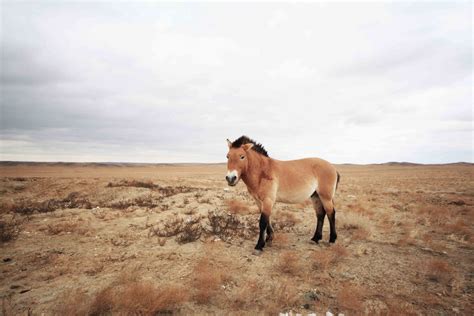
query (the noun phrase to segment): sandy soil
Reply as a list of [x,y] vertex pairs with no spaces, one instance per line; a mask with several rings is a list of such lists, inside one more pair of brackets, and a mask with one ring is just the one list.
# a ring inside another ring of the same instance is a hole
[[261,256],[251,254],[257,238],[258,212],[243,183],[231,189],[224,182],[225,165],[86,165],[2,164],[0,168],[0,257],[2,314],[75,314],[79,315],[128,314],[257,314],[287,312],[312,313],[376,314],[473,315],[474,263],[473,240],[474,166],[467,164],[436,166],[385,165],[358,166],[346,165],[337,166],[342,178],[336,197],[338,239],[335,245],[328,245],[328,221],[324,228],[324,241],[318,245],[310,241],[315,229],[315,215],[310,203],[294,205],[277,204],[272,217],[277,237]]

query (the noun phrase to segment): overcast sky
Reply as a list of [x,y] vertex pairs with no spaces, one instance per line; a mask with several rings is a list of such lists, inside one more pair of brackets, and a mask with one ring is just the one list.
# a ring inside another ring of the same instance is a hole
[[59,161],[176,162],[223,162],[227,151],[226,138],[234,139],[244,134],[264,144],[272,158],[293,159],[310,156],[321,157],[336,163],[376,163],[390,161],[407,161],[425,163],[473,161],[472,84],[472,2],[364,3],[234,4],[91,2],[78,3],[53,1],[15,2],[1,1],[1,160]]

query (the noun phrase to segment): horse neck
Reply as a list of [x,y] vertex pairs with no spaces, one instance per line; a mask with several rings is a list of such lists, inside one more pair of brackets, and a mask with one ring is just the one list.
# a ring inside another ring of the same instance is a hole
[[267,169],[269,162],[269,158],[257,153],[250,150],[247,155],[248,159],[248,164],[247,169],[244,175],[242,175],[242,179],[249,189],[253,191],[257,189],[260,183],[261,179],[264,174],[265,169]]

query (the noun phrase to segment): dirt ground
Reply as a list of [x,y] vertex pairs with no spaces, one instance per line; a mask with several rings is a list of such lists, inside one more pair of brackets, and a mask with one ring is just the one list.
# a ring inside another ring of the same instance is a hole
[[431,166],[395,164],[361,166],[338,165],[341,178],[336,198],[338,241],[330,245],[327,219],[324,228],[323,241],[318,244],[311,242],[316,222],[315,214],[310,203],[294,205],[277,204],[272,216],[276,238],[260,257],[252,254],[257,238],[258,210],[242,182],[231,188],[224,181],[226,165],[182,165],[12,164],[0,164],[0,294],[2,314],[65,315],[144,314],[276,314],[280,312],[323,313],[402,315],[473,315],[473,298],[474,251],[473,240],[474,167],[470,164]]

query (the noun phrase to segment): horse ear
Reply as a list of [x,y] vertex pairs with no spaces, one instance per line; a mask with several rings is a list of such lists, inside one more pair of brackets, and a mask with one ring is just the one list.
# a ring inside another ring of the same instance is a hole
[[227,138],[227,142],[229,149],[232,145],[232,142],[228,139]]
[[253,143],[248,143],[243,145],[242,144],[242,148],[246,151],[250,150],[254,145]]

